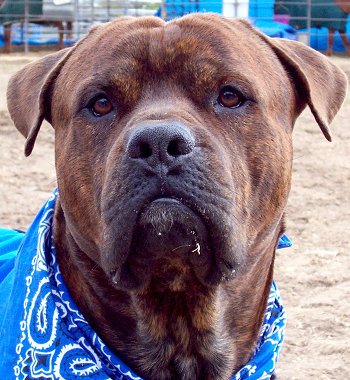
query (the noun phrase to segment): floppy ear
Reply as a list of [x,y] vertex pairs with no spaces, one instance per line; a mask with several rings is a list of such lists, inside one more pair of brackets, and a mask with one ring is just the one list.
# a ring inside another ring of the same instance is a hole
[[34,62],[29,64],[12,76],[9,82],[7,92],[7,103],[10,115],[16,127],[26,138],[25,151],[25,155],[29,156],[33,150],[34,144],[42,123],[44,119],[51,123],[51,93],[55,81],[65,63],[78,46],[82,45],[88,37],[95,33],[100,28],[98,25],[92,27],[86,36],[79,40],[74,46],[46,56]]
[[7,102],[9,111],[12,119],[17,129],[27,138],[25,146],[25,155],[28,156],[31,154],[36,138],[45,117],[50,123],[50,90],[55,79],[64,63],[68,58],[72,48],[67,48],[56,53],[48,55],[34,62],[29,64],[12,76],[9,82],[7,92]]
[[291,76],[298,94],[303,96],[313,115],[327,140],[331,141],[332,137],[329,125],[341,107],[346,95],[348,82],[347,77],[344,72],[330,61],[327,57],[299,42],[288,40],[278,38],[274,39],[266,37],[265,39]]
[[255,29],[246,21],[242,20],[242,24],[255,32],[263,40],[270,46],[286,70],[289,74],[302,103],[302,109],[308,105],[324,135],[330,142],[332,138],[329,125],[340,108],[346,95],[348,81],[344,72],[330,61],[329,59],[320,53],[300,42],[277,38],[270,38]]

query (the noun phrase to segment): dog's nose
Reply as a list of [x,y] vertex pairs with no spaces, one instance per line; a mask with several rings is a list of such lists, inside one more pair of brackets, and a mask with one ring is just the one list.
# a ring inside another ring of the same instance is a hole
[[189,155],[193,152],[195,145],[195,140],[189,129],[181,123],[171,121],[165,122],[149,122],[141,125],[133,130],[128,140],[127,147],[127,154],[130,158],[142,160],[142,162],[146,162],[149,166],[154,167],[160,164],[170,165],[179,158],[184,156]]

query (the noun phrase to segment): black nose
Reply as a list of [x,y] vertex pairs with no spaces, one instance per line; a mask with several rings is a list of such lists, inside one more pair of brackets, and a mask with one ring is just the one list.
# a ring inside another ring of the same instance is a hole
[[150,166],[154,167],[160,164],[164,164],[168,166],[180,157],[189,155],[193,152],[195,145],[195,140],[190,131],[186,126],[181,123],[172,121],[164,121],[160,122],[148,122],[140,125],[132,131],[127,144],[127,153],[130,158],[134,159],[138,159],[148,163]]

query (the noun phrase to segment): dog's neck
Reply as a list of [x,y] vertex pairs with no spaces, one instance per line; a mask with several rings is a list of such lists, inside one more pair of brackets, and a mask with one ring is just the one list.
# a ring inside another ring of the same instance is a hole
[[137,292],[126,292],[113,288],[102,269],[78,248],[66,226],[60,206],[56,210],[55,233],[55,243],[61,272],[74,300],[82,313],[104,342],[140,376],[146,379],[229,379],[231,375],[248,361],[254,350],[261,326],[272,279],[273,257],[274,245],[269,246],[266,251],[258,253],[259,258],[249,272],[237,278],[216,287],[210,288],[203,285],[198,281],[193,281],[187,288],[175,289],[173,284],[165,288],[160,285],[156,276],[144,289]]

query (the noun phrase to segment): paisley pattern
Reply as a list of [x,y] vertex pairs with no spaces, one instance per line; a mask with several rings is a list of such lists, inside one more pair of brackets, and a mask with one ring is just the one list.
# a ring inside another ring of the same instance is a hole
[[275,282],[273,282],[271,287],[263,325],[260,334],[256,349],[254,354],[250,361],[233,376],[231,380],[261,380],[270,379],[275,369],[281,347],[283,342],[286,323],[286,319],[284,307],[281,303],[280,297]]
[[[116,356],[109,349],[98,336],[79,312],[64,283],[56,260],[55,249],[52,243],[52,226],[55,201],[58,194],[56,190],[43,208],[41,218],[31,226],[29,233],[38,233],[37,247],[27,246],[25,240],[19,251],[29,252],[33,257],[31,261],[31,268],[23,281],[26,290],[23,302],[23,310],[18,326],[20,333],[16,347],[16,360],[13,369],[16,380],[29,379],[59,379],[66,380],[93,379],[142,380]],[[273,283],[269,297],[264,322],[254,355],[248,363],[233,376],[231,380],[256,379],[269,379],[274,371],[284,336],[285,322],[285,313],[275,283]]]

